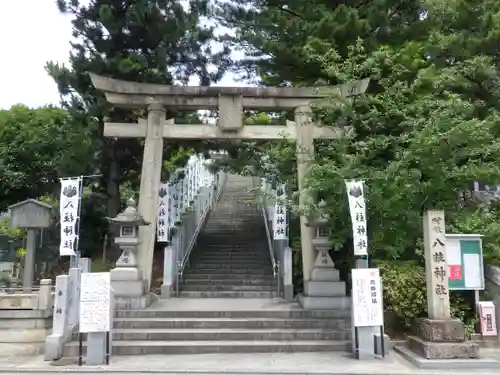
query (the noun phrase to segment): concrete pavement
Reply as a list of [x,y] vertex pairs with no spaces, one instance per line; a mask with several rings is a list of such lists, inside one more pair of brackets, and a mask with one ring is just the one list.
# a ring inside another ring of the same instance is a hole
[[[214,354],[192,355],[175,355],[121,356],[111,358],[110,366],[86,366],[78,367],[76,358],[69,358],[54,362],[44,362],[41,356],[24,357],[20,356],[6,356],[0,357],[0,373],[20,374],[45,373],[63,373],[67,374],[88,373],[94,373],[121,374],[125,373],[144,374],[152,373],[157,374],[189,374],[206,375],[222,374],[226,375],[279,374],[296,375],[300,374],[323,375],[329,374],[338,375],[449,375],[453,374],[460,375],[471,374],[471,369],[457,370],[428,370],[418,369],[392,351],[385,359],[374,359],[362,361],[353,359],[349,354],[343,353],[325,352],[323,353],[284,353],[262,354]],[[498,369],[494,370],[474,370],[474,375],[498,374]],[[485,356],[499,358],[500,354],[492,350],[486,350]]]

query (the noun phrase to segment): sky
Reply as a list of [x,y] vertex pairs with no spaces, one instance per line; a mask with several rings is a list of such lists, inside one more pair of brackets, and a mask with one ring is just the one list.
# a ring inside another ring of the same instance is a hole
[[[60,63],[67,63],[70,49],[71,31],[70,18],[59,13],[54,0],[0,0],[0,109],[8,109],[13,105],[21,103],[33,107],[59,103],[59,95],[54,81],[49,77],[44,68],[47,61],[56,61]],[[235,86],[233,77],[228,75],[218,85]]]

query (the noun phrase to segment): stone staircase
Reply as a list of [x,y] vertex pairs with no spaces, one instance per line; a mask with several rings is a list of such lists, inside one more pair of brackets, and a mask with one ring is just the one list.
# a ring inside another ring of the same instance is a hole
[[[306,352],[349,351],[351,333],[349,310],[302,310],[297,303],[290,304],[274,299],[222,299],[210,298],[204,299],[183,298],[161,301],[145,310],[115,311],[112,351],[114,355],[181,354]],[[75,341],[65,347],[65,356],[78,356],[78,342]]]
[[[328,310],[303,310],[298,303],[289,303],[277,297],[265,231],[261,217],[253,201],[254,195],[247,190],[252,186],[250,179],[230,175],[219,203],[211,212],[188,266],[184,273],[181,289],[181,297],[158,301],[146,310],[115,310],[112,351],[116,355],[238,353],[318,352],[333,351],[349,351],[351,342],[350,309],[341,307]],[[79,342],[75,341],[65,347],[65,356],[77,356]]]
[[181,297],[244,298],[265,298],[277,293],[277,282],[273,277],[273,272],[263,219],[256,204],[251,178],[231,175],[228,179],[217,206],[212,210],[203,230],[199,235],[197,245],[193,250],[189,264],[184,272],[181,287]]

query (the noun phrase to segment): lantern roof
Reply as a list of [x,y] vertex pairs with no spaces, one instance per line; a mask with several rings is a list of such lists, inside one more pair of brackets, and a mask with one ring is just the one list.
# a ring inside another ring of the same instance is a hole
[[112,224],[125,225],[142,226],[146,226],[150,224],[150,222],[147,222],[140,213],[136,210],[136,203],[134,199],[130,198],[127,202],[127,208],[122,212],[118,214],[115,218],[111,218],[107,217],[107,220]]

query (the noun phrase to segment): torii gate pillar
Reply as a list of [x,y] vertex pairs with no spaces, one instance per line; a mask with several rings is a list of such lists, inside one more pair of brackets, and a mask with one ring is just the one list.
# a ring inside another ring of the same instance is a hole
[[[309,116],[310,107],[297,107],[295,111],[296,141],[297,173],[299,196],[299,206],[302,210],[306,206],[310,198],[304,186],[304,182],[309,170],[309,164],[314,154],[314,125]],[[307,225],[307,218],[301,214],[300,219],[301,245],[303,268],[303,278],[304,282],[310,280],[312,270],[314,266],[316,255],[314,251],[313,244],[314,235],[313,228]]]
[[148,106],[148,116],[146,126],[146,131],[142,167],[138,210],[143,216],[143,218],[152,224],[145,226],[141,226],[139,230],[138,263],[138,268],[142,270],[144,279],[149,281],[148,290],[151,282],[155,240],[158,200],[159,198],[158,193],[161,180],[161,175],[163,160],[163,131],[165,120],[165,109],[162,105],[156,104],[152,104]]

